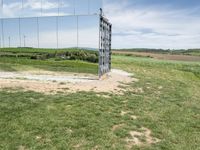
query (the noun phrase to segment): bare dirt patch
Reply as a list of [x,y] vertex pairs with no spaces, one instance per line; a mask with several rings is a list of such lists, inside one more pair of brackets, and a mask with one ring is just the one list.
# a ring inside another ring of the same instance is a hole
[[100,94],[98,94],[95,96],[102,98],[108,98],[106,99],[112,98],[108,95]]
[[119,125],[115,125],[112,127],[112,131],[115,131],[123,127],[125,124],[117,124]]
[[132,117],[130,118],[134,120],[138,119],[138,117],[134,115],[129,116]]
[[131,112],[127,111],[121,111],[120,115],[123,116]]
[[24,146],[20,145],[18,148],[18,150],[29,150]]
[[146,128],[142,127],[140,130],[142,131],[138,132],[140,131],[131,131],[129,132],[130,136],[131,137],[128,137],[124,140],[127,142],[127,146],[128,148],[132,148],[134,146],[148,146],[152,144],[154,144],[160,142],[160,140],[154,137],[152,137],[151,132],[152,134],[151,130],[150,130]]
[[119,87],[123,84],[127,84],[134,81],[138,81],[132,77],[132,74],[130,74],[121,70],[118,70],[114,69],[109,73],[105,79],[101,80],[99,80],[96,76],[92,75],[82,74],[76,74],[60,73],[41,71],[37,72],[31,71],[33,72],[27,71],[29,72],[0,72],[0,89],[9,88],[13,88],[17,89],[22,88],[26,91],[32,91],[50,94],[54,94],[60,92],[72,93],[81,91],[85,91],[87,92],[92,91],[102,93],[100,92],[105,92],[117,94],[122,94],[124,90],[125,89],[123,89]]
[[131,112],[129,111],[121,111],[120,115],[122,116],[126,116],[126,115],[130,116],[130,118],[134,120],[138,119],[139,118],[135,115],[130,115]]

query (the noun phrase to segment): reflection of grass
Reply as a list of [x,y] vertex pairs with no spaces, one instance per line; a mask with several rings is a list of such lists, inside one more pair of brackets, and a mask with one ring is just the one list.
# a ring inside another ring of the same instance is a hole
[[16,57],[33,59],[38,60],[44,60],[48,59],[53,58],[58,61],[61,60],[81,60],[94,63],[98,63],[98,51],[87,50],[83,49],[61,49],[57,50],[53,49],[46,49],[28,48],[0,48],[0,57]]
[[[200,63],[191,63],[170,61],[163,61],[144,58],[139,58],[124,56],[113,56],[113,67],[121,69],[133,73],[135,77],[140,80],[134,83],[130,83],[129,87],[124,87],[126,91],[124,95],[114,95],[110,94],[108,98],[101,96],[100,98],[95,92],[81,92],[70,94],[66,94],[48,95],[31,92],[16,91],[16,89],[0,90],[0,149],[17,149],[22,146],[26,149],[74,149],[78,147],[77,149],[127,149],[127,144],[125,140],[129,135],[129,131],[138,131],[143,127],[150,129],[153,132],[151,136],[159,139],[162,141],[152,145],[140,147],[134,147],[131,149],[158,150],[164,149],[169,150],[173,149],[178,150],[197,150],[200,146],[200,134],[199,130],[200,118],[200,79],[193,73],[200,70]],[[125,124],[115,131],[112,130],[112,126],[121,124]],[[120,115],[121,111],[131,112],[124,117]],[[138,89],[142,88],[144,92],[135,93],[133,89]],[[138,119],[130,119],[129,114],[137,115]],[[139,137],[142,142],[146,143],[144,137]],[[47,68],[48,61],[41,65]],[[37,66],[34,61],[32,67]],[[8,65],[12,63],[8,59]]]
[[[59,71],[88,73],[97,74],[98,70],[98,63],[97,65],[98,58],[98,54],[96,51],[86,50],[82,50],[73,48],[69,49],[61,49],[57,50],[53,49],[47,49],[27,48],[0,48],[0,70],[9,71],[26,70],[37,69],[41,69],[53,71]],[[96,63],[91,63],[91,62],[95,62]]]
[[[42,48],[44,49],[40,48],[0,48],[0,52],[10,52],[14,54],[21,53],[53,53],[51,54],[56,53],[60,53],[68,51],[72,51],[71,52],[75,51],[76,52],[81,50],[73,48],[63,49],[58,49],[60,50],[52,49],[48,49]],[[91,52],[93,51],[88,50],[84,50],[84,51]]]
[[11,57],[13,58],[7,57],[1,57],[0,60],[0,70],[8,71],[27,70],[36,69],[40,69],[52,71],[58,71],[75,72],[90,73],[97,74],[98,66],[97,64],[80,61],[65,60],[61,61],[55,61],[54,59],[42,60],[34,60],[23,58],[19,58]]

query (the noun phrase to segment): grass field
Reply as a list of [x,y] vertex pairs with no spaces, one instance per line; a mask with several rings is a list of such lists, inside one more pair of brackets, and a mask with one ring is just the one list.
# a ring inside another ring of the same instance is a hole
[[195,53],[188,53],[190,52],[186,53],[187,52],[183,53],[169,53],[165,52],[167,53],[156,52],[152,51],[154,52],[149,51],[143,52],[136,51],[132,51],[116,50],[118,51],[113,51],[113,54],[116,55],[124,55],[128,56],[143,57],[153,58],[161,60],[168,60],[183,61],[200,62],[200,55],[197,54],[200,54],[200,51]]
[[173,50],[167,49],[169,50],[164,49],[166,50],[162,49],[156,49],[140,48],[134,48],[130,49],[115,49],[115,51],[119,51],[132,52],[148,53],[158,54],[179,55],[195,56],[200,56],[200,49],[177,49]]
[[[200,146],[200,62],[182,62],[158,60],[147,58],[115,55],[112,59],[112,67],[124,70],[134,74],[134,77],[140,80],[135,83],[131,83],[132,91],[128,86],[124,95],[120,95],[101,93],[99,95],[108,95],[107,97],[103,96],[99,97],[95,92],[82,92],[71,94],[67,94],[46,95],[30,91],[24,92],[20,90],[5,89],[0,91],[0,149],[8,150],[17,149],[53,149],[107,149],[160,150],[198,150]],[[142,127],[147,128],[152,132],[151,136],[157,138],[160,142],[153,144],[145,144],[149,141],[144,137],[139,137],[143,144],[138,146],[129,147],[126,139],[130,137],[130,131],[141,131]],[[4,70],[10,68],[9,71],[17,68],[23,66],[14,59],[7,59],[6,62],[1,57],[0,62],[0,68]],[[39,64],[31,62],[31,67],[40,67],[53,70],[54,62],[46,62],[43,64]],[[121,112],[127,112],[122,115]],[[62,64],[66,62],[58,62]]]

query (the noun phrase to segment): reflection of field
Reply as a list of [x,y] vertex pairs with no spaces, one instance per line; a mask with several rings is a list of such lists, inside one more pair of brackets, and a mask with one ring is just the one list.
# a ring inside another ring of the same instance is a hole
[[18,71],[31,70],[35,70],[40,69],[48,71],[61,71],[68,72],[87,73],[96,74],[97,76],[98,70],[98,52],[94,51],[75,49],[62,49],[58,50],[48,49],[44,49],[22,48],[3,48],[5,49],[0,49],[0,70],[5,71]]
[[184,61],[200,61],[200,56],[196,56],[182,55],[178,55],[164,54],[160,54],[144,52],[138,52],[122,51],[113,51],[113,54],[117,54],[130,55],[141,57],[147,57],[163,60],[169,60]]

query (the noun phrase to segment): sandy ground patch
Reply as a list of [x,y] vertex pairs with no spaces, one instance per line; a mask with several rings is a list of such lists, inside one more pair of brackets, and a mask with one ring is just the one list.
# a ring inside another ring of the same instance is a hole
[[160,140],[154,137],[152,137],[151,132],[152,134],[151,130],[144,127],[142,127],[140,132],[138,131],[131,131],[129,132],[130,136],[131,137],[127,137],[125,140],[127,142],[127,146],[128,148],[132,148],[134,145],[137,146],[146,146],[160,142]]
[[131,115],[130,118],[134,120],[138,119],[138,117],[134,115]]
[[22,88],[27,91],[27,90],[44,93],[54,94],[58,92],[72,92],[84,91],[105,92],[118,94],[122,93],[124,89],[120,88],[123,83],[125,84],[130,83],[134,81],[136,82],[138,80],[134,78],[131,76],[133,75],[121,70],[113,69],[107,76],[104,80],[99,80],[95,75],[79,74],[61,73],[42,71],[36,72],[32,71],[22,72],[0,72],[0,89],[7,88]]
[[120,115],[123,116],[131,112],[127,111],[121,111]]
[[117,124],[119,125],[115,125],[112,127],[112,131],[115,131],[120,128],[124,126],[126,124]]

